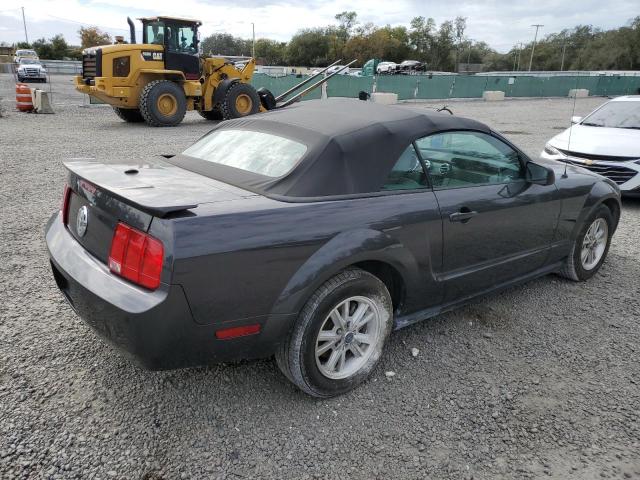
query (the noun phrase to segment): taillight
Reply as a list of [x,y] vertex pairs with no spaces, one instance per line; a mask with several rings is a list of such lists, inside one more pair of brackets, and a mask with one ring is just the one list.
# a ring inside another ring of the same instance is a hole
[[164,254],[163,244],[158,240],[143,232],[122,223],[118,223],[114,235],[111,246],[108,264],[110,271],[141,286],[151,289],[156,289],[160,283]]
[[63,199],[61,207],[63,223],[64,225],[68,224],[69,207],[69,203],[71,195],[71,188],[67,185],[65,185],[65,191],[64,189]]

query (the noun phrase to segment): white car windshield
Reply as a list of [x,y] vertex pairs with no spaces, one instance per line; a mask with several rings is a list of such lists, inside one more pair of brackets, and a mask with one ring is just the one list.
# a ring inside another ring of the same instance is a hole
[[308,149],[304,144],[282,137],[267,133],[243,130],[224,129],[215,131],[201,139],[183,152],[185,155],[210,162],[228,166],[270,177],[279,177],[291,171]]
[[600,127],[622,128],[635,129],[640,129],[640,101],[613,101],[606,104],[585,118],[581,123],[581,125]]

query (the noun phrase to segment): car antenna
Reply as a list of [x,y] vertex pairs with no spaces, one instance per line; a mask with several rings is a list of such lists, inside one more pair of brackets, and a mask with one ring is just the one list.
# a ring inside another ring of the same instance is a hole
[[[567,152],[571,152],[570,146],[573,123],[572,120],[575,114],[577,96],[578,76],[576,76],[576,80],[575,87],[573,94],[573,103],[572,112],[570,120],[569,132],[567,148]],[[567,171],[567,167],[568,161],[565,160],[564,165],[565,163],[564,172],[561,178],[567,178],[568,176]]]

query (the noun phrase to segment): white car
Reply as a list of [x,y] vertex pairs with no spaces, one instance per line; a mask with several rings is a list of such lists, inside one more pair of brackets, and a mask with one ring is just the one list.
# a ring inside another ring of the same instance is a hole
[[541,154],[543,158],[557,160],[580,166],[611,179],[618,184],[623,194],[640,194],[640,95],[618,97],[604,104],[584,118],[573,117],[571,127],[551,139],[545,146]]
[[394,62],[381,62],[377,65],[376,70],[377,74],[388,74],[395,73],[398,68],[398,65]]
[[44,66],[37,60],[30,58],[20,58],[16,71],[18,82],[23,82],[31,80],[46,82],[47,76],[47,72]]

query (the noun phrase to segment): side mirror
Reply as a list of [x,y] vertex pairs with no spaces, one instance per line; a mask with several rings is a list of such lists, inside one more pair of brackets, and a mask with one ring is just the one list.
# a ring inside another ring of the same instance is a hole
[[537,164],[533,162],[527,162],[526,167],[526,181],[529,183],[546,186],[553,185],[555,182],[555,174],[553,170],[544,166]]
[[571,124],[577,124],[581,122],[583,118],[584,117],[578,116],[572,116],[571,119]]

